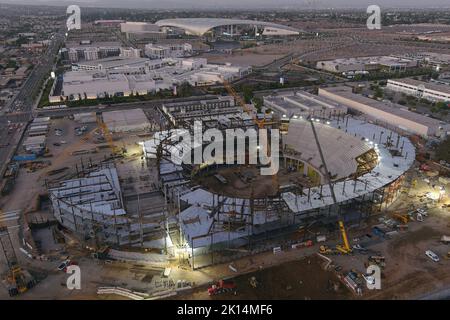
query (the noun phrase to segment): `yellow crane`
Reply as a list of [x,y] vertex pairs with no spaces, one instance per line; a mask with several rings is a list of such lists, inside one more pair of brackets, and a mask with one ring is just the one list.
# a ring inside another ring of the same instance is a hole
[[0,246],[2,250],[5,257],[8,268],[8,273],[5,278],[7,286],[8,291],[10,296],[14,296],[25,292],[29,289],[34,286],[35,282],[32,276],[26,271],[21,268],[18,263],[17,257],[15,253],[13,245],[9,232],[8,227],[4,225],[2,219],[4,215],[3,211],[0,208]]
[[[274,122],[266,122],[265,116],[262,120],[257,117],[256,113],[247,106],[245,102],[242,98],[234,89],[228,81],[224,80],[223,84],[228,93],[235,98],[236,101],[244,110],[246,112],[251,116],[254,122],[258,127],[259,128],[263,128],[267,125],[272,124],[274,124]],[[276,173],[272,175],[272,185],[274,189],[278,190],[279,183],[277,174]],[[267,149],[268,147],[267,154],[268,156],[271,155],[270,143],[267,143]]]
[[341,235],[343,241],[343,245],[336,245],[336,249],[342,253],[347,254],[351,253],[352,251],[351,247],[350,247],[347,235],[343,221],[340,221],[338,222]]
[[[333,183],[331,179],[329,171],[327,167],[325,159],[314,124],[314,120],[310,120],[312,130],[316,143],[323,166],[325,171],[324,173],[328,183],[331,192],[331,196],[333,200],[334,205],[336,206],[338,205],[334,191]],[[338,223],[343,243],[342,245],[339,244],[335,246],[339,253],[348,254],[352,253],[352,248],[350,247],[348,239],[343,220],[339,219]],[[320,250],[321,252],[323,247],[325,252],[327,248],[323,245]]]
[[233,96],[238,104],[239,105],[250,115],[255,123],[258,127],[259,128],[264,128],[265,124],[265,119],[262,120],[258,119],[256,114],[248,107],[243,99],[234,89],[231,85],[230,83],[225,80],[224,79],[223,84],[225,88],[231,96]]
[[119,154],[120,152],[120,148],[115,145],[113,140],[112,135],[107,126],[103,121],[102,122],[98,116],[97,118],[97,122],[98,128],[100,128],[101,129],[106,140],[111,150],[113,155]]

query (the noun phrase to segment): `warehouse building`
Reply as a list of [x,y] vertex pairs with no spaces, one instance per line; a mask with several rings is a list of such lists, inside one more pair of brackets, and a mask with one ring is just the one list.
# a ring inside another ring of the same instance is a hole
[[228,63],[223,65],[215,64],[208,64],[205,58],[173,58],[152,60],[145,58],[133,58],[113,57],[110,58],[73,64],[72,71],[67,72],[57,81],[62,90],[57,90],[55,85],[49,96],[49,102],[55,103],[67,100],[98,99],[107,96],[129,96],[133,94],[145,95],[165,90],[170,90],[179,85],[187,83],[193,86],[207,86],[234,80],[251,73],[251,66],[235,66]]
[[442,84],[419,81],[414,79],[408,78],[404,78],[402,79],[392,79],[388,80],[387,85],[387,89],[397,92],[400,92],[420,98],[421,98],[434,102],[442,101],[441,102],[450,102],[450,86]]
[[363,113],[369,117],[406,131],[415,134],[425,137],[444,137],[450,129],[449,124],[420,114],[409,111],[406,107],[396,104],[390,103],[390,104],[365,97],[361,95],[353,93],[350,87],[341,86],[339,87],[319,88],[319,95],[330,99],[345,105],[350,109]]
[[383,70],[392,72],[399,71],[404,71],[410,68],[414,68],[418,66],[418,62],[414,60],[399,57],[387,56],[372,56],[370,57],[344,58],[324,61],[319,61],[315,64],[317,69],[335,73],[347,74],[356,73],[369,73],[372,71],[379,71]]
[[112,57],[90,61],[86,61],[72,64],[72,71],[108,71],[111,73],[129,73],[127,74],[145,73],[146,67],[150,69],[159,68],[165,65],[162,61],[154,61],[150,62],[149,60],[145,58],[135,57],[131,58],[122,56],[124,57]]
[[125,33],[127,39],[142,40],[156,40],[165,39],[167,36],[167,34],[161,30],[160,26],[151,23],[143,22],[126,22],[120,24],[121,33]]
[[40,154],[44,152],[46,148],[46,136],[44,135],[39,135],[37,136],[29,136],[24,140],[23,144],[22,144],[25,151],[25,152],[29,153]]
[[410,59],[418,62],[419,64],[424,65],[439,67],[446,65],[450,65],[450,54],[431,52],[415,52],[413,53],[408,53],[401,55],[396,55],[396,57],[407,59]]
[[131,109],[127,110],[121,110],[105,112],[102,114],[104,123],[106,124],[110,132],[114,133],[121,132],[127,132],[146,131],[150,129],[150,123],[142,109]]
[[283,92],[276,95],[264,97],[264,105],[269,108],[278,113],[283,117],[287,118],[305,116],[303,117],[312,116],[316,116],[324,118],[337,115],[342,115],[347,113],[347,109],[345,105],[340,104],[326,98],[311,94],[305,91],[292,91],[290,92]]
[[135,94],[144,95],[166,89],[170,89],[173,83],[167,83],[162,80],[154,80],[151,75],[143,75],[139,74],[135,75],[115,74],[111,74],[103,72],[89,71],[73,71],[64,73],[61,96],[49,96],[49,102],[58,102],[62,99],[71,101],[75,100],[94,99],[110,96],[126,97]]

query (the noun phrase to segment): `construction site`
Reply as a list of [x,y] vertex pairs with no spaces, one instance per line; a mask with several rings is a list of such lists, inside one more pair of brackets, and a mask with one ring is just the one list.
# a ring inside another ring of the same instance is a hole
[[[378,296],[364,289],[368,277],[363,270],[369,264],[383,265],[383,272],[391,284],[402,276],[395,273],[395,263],[385,263],[398,258],[391,246],[406,245],[401,239],[415,233],[425,215],[417,210],[427,204],[430,211],[446,200],[445,194],[438,191],[425,193],[415,168],[422,151],[417,137],[358,115],[345,113],[346,107],[307,92],[290,93],[271,101],[289,109],[257,111],[227,85],[230,95],[163,103],[159,107],[76,114],[66,117],[38,120],[45,144],[35,154],[20,148],[14,164],[14,192],[2,198],[3,217],[2,248],[7,261],[4,279],[11,296],[30,290],[49,298],[46,288],[63,276],[54,272],[60,263],[63,269],[75,261],[90,271],[83,297],[113,296],[118,294],[130,298],[169,297],[178,293],[177,297],[190,299],[205,298],[234,298],[233,288],[238,288],[237,298],[258,299],[288,298],[333,299],[387,297],[390,291],[383,291],[386,296]],[[195,135],[197,121],[202,123],[202,136],[212,127],[219,131],[260,129],[279,130],[280,138],[276,147],[270,140],[268,154],[278,149],[279,171],[271,175],[261,174],[261,169],[271,164],[237,163],[238,157],[249,160],[253,151],[261,152],[261,141],[255,145],[248,143],[240,150],[234,145],[233,163],[191,163],[179,152],[184,144],[178,138],[187,132],[193,136],[192,151],[205,148],[212,141],[198,140]],[[425,220],[431,236],[445,234],[445,214],[438,220]],[[295,280],[289,275],[290,265],[307,273],[317,270],[316,281],[306,279],[301,272]],[[405,208],[402,204],[411,193],[425,194],[424,202]],[[205,289],[219,278],[234,279],[235,285],[221,283]],[[27,203],[26,209],[14,212],[19,203]],[[116,288],[128,285],[133,293]],[[274,276],[284,279],[268,285]],[[39,130],[32,125],[27,132]],[[445,247],[436,250],[444,255]]]

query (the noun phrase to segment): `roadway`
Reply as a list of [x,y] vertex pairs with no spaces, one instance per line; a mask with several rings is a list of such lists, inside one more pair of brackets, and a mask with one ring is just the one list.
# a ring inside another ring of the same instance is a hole
[[1,182],[7,164],[14,153],[20,141],[27,123],[33,119],[33,110],[35,102],[33,99],[33,94],[37,95],[40,89],[41,81],[54,69],[55,61],[60,47],[63,42],[64,35],[59,33],[55,35],[45,53],[43,54],[39,63],[33,70],[23,85],[18,93],[10,102],[6,107],[6,112],[0,116],[0,180]]

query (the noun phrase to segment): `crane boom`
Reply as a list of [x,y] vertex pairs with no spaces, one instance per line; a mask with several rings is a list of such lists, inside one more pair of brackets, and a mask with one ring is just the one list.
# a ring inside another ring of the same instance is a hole
[[[266,122],[265,119],[260,120],[254,112],[249,108],[247,106],[245,102],[242,98],[226,80],[225,81],[224,79],[223,84],[225,88],[231,96],[233,96],[237,102],[252,118],[254,122],[260,129],[265,127],[265,125],[273,124],[276,122]],[[278,180],[278,176],[276,173],[272,175],[272,186],[276,189],[278,190],[279,183]],[[268,143],[267,146],[267,155],[271,154],[270,143]]]
[[[316,130],[315,131],[314,121],[310,119],[310,121],[313,133],[317,146],[322,163],[325,170],[324,174],[326,178],[329,185],[330,190],[334,205],[337,205],[337,202],[332,181],[326,163],[319,140]],[[339,245],[336,246],[336,249],[345,254],[351,253],[352,251],[351,247],[350,247],[348,239],[343,220],[339,218],[339,227],[343,242],[343,246]]]
[[230,84],[230,83],[225,80],[224,79],[223,84],[225,88],[231,96],[233,96],[237,102],[252,118],[255,123],[258,127],[259,128],[264,128],[265,122],[265,120],[259,120],[255,114],[254,114],[250,108],[248,108],[245,102],[242,98],[234,89]]

